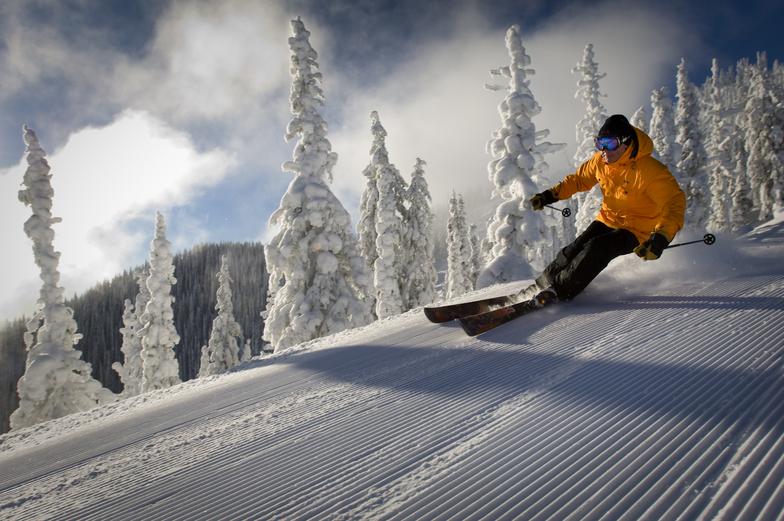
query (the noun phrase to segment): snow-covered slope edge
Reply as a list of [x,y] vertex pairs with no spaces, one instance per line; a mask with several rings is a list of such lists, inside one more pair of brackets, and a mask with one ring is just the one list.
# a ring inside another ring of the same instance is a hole
[[9,519],[592,519],[776,519],[784,507],[784,395],[781,354],[784,349],[784,273],[781,223],[774,223],[733,244],[723,237],[713,246],[696,245],[667,252],[660,261],[645,264],[632,257],[617,260],[579,299],[519,319],[477,338],[467,338],[458,327],[430,325],[420,313],[410,313],[358,330],[310,343],[269,359],[254,361],[230,372],[0,437],[0,515]]

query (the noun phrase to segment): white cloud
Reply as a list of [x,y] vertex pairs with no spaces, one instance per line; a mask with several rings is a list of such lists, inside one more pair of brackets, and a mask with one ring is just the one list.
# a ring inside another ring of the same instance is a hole
[[[488,31],[481,22],[466,27],[450,40],[424,44],[412,61],[396,66],[377,90],[340,94],[349,101],[339,109],[342,125],[330,132],[329,138],[340,159],[334,173],[334,188],[356,219],[357,205],[366,181],[361,174],[368,161],[371,142],[369,113],[376,109],[388,134],[387,145],[391,160],[407,180],[417,156],[427,161],[426,176],[436,204],[445,204],[453,188],[462,193],[484,191],[489,184],[486,167],[491,158],[485,152],[485,143],[501,124],[497,108],[505,93],[484,91],[483,84],[495,82],[488,70],[510,64],[502,30]],[[531,89],[544,111],[534,120],[538,129],[550,129],[549,141],[568,143],[570,150],[546,157],[554,183],[570,171],[575,137],[574,128],[586,109],[574,96],[578,77],[570,72],[582,57],[585,45],[593,42],[600,71],[608,74],[600,88],[608,97],[603,100],[608,113],[632,113],[650,98],[651,88],[658,88],[671,68],[673,80],[680,57],[678,51],[686,37],[676,22],[653,11],[637,11],[628,7],[621,10],[570,10],[536,32],[522,34],[523,42],[536,74],[531,77]],[[333,71],[325,71],[325,82],[334,85]],[[335,89],[353,89],[343,81]],[[325,87],[328,105],[330,91]]]
[[[234,0],[218,3],[176,2],[157,23],[155,39],[150,45],[152,52],[143,60],[117,71],[115,78],[116,87],[126,101],[183,121],[192,122],[202,119],[214,121],[229,117],[239,126],[247,126],[269,109],[264,102],[288,82],[287,19],[276,3]],[[126,87],[130,78],[135,88]]]
[[[60,261],[61,285],[70,296],[145,260],[133,254],[152,240],[153,224],[147,232],[128,231],[125,225],[134,219],[147,218],[153,223],[155,210],[163,211],[189,204],[202,190],[217,184],[234,164],[234,160],[223,151],[196,152],[187,135],[170,128],[146,113],[127,111],[108,127],[84,129],[72,135],[65,146],[48,157],[54,190],[53,215],[64,220],[55,226],[55,249],[62,253]],[[0,273],[15,275],[0,279],[0,294],[4,295],[1,316],[8,317],[31,311],[31,298],[19,300],[28,295],[38,272],[32,260],[31,245],[22,230],[22,224],[29,216],[29,210],[16,200],[16,186],[21,180],[27,164],[20,164],[1,177],[2,243],[8,247],[1,259]],[[182,228],[190,237],[171,237],[170,240],[193,245],[205,235],[198,223],[186,223]]]

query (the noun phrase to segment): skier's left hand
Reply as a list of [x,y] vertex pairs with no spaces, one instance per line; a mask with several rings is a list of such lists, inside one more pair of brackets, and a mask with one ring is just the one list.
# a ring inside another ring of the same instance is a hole
[[644,260],[655,260],[659,258],[670,243],[670,239],[664,234],[660,232],[654,232],[649,237],[649,239],[642,243],[634,249],[634,253]]

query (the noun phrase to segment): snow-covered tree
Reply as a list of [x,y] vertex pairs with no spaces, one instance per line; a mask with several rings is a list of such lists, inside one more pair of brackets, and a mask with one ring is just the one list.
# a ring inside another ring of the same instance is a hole
[[679,151],[676,141],[677,134],[671,98],[669,96],[669,90],[666,86],[658,90],[654,90],[651,98],[653,111],[651,118],[649,135],[653,142],[655,151],[659,158],[670,170],[673,175],[677,175],[677,160]]
[[471,250],[471,262],[470,279],[472,287],[476,288],[477,281],[484,265],[482,246],[482,241],[479,235],[477,226],[472,223],[469,228],[469,235]]
[[[601,97],[606,97],[599,92],[599,81],[607,75],[598,73],[598,64],[594,62],[593,44],[588,44],[585,48],[583,58],[571,72],[583,75],[577,84],[578,88],[574,98],[580,98],[587,106],[586,113],[576,126],[576,136],[578,148],[574,156],[575,163],[579,165],[589,160],[597,151],[595,147],[594,140],[607,118],[606,111],[600,100]],[[575,222],[576,232],[581,232],[595,219],[601,207],[603,197],[598,185],[589,191],[577,193],[576,198],[578,209],[575,215]]]
[[34,131],[25,126],[24,131],[28,166],[23,179],[25,189],[19,191],[18,199],[27,206],[31,206],[33,214],[25,223],[24,230],[33,243],[33,253],[43,284],[37,304],[38,310],[28,324],[24,339],[28,352],[25,373],[18,381],[19,407],[10,417],[11,429],[18,429],[92,408],[99,405],[116,401],[116,396],[91,377],[92,365],[81,359],[81,352],[73,347],[80,338],[72,310],[64,305],[63,296],[64,288],[58,287],[60,275],[58,269],[60,254],[53,247],[54,232],[52,225],[62,221],[51,214],[53,194],[50,169],[43,150]]
[[704,140],[700,127],[701,102],[697,88],[689,80],[684,59],[678,66],[677,81],[677,95],[678,101],[675,112],[675,122],[677,130],[676,142],[680,147],[681,152],[677,164],[677,170],[682,174],[681,185],[685,192],[687,201],[686,218],[686,226],[700,230],[704,229],[707,223],[710,200],[710,196],[705,168],[707,163],[707,155],[703,144]]
[[150,295],[150,299],[139,319],[143,326],[139,333],[142,345],[141,354],[143,366],[141,392],[145,393],[157,389],[167,388],[181,383],[179,376],[179,366],[174,354],[174,347],[181,341],[174,324],[172,306],[174,299],[171,292],[172,285],[176,284],[171,244],[166,238],[166,226],[163,215],[156,211],[155,237],[151,243],[149,276],[145,282]]
[[507,86],[485,86],[490,90],[508,90],[507,97],[498,105],[503,125],[496,131],[487,145],[487,152],[496,158],[488,164],[489,177],[495,184],[495,194],[504,198],[488,227],[487,243],[491,249],[489,262],[478,279],[478,287],[484,287],[497,283],[533,278],[553,256],[548,226],[541,212],[534,212],[528,200],[542,190],[537,184],[540,180],[539,176],[549,168],[542,158],[545,154],[562,150],[566,145],[540,141],[550,134],[548,130],[537,131],[532,119],[542,111],[529,88],[528,76],[534,74],[533,70],[525,68],[532,63],[522,44],[519,26],[515,25],[507,31],[506,42],[511,59],[511,65],[490,72],[494,76],[504,76],[510,80]]
[[735,139],[731,141],[730,153],[733,159],[734,168],[732,172],[734,183],[731,195],[732,203],[729,212],[729,221],[731,229],[734,233],[752,224],[756,218],[753,211],[753,197],[746,167],[747,161],[747,156],[744,136],[740,128],[736,127]]
[[375,312],[379,319],[399,314],[406,310],[402,294],[403,278],[407,261],[406,252],[403,248],[404,221],[407,213],[405,206],[406,184],[399,172],[391,162],[385,144],[386,132],[380,122],[378,113],[374,111],[371,115],[374,143],[371,152],[371,164],[375,171],[376,186],[378,198],[375,213],[376,258],[373,263],[374,281],[376,292],[376,303]]
[[473,278],[473,268],[471,243],[462,196],[453,191],[449,204],[450,216],[447,225],[447,249],[448,253],[447,264],[447,271],[445,285],[445,295],[447,299],[462,295],[475,289]]
[[217,293],[217,303],[215,308],[218,312],[218,316],[213,320],[210,340],[202,349],[201,363],[198,378],[230,369],[240,363],[240,348],[237,340],[242,340],[243,336],[241,328],[234,318],[233,311],[231,285],[233,281],[230,275],[227,256],[223,255],[221,261],[221,268],[218,274],[219,286]]
[[140,270],[135,275],[140,291],[137,296],[133,305],[129,299],[125,301],[125,308],[123,316],[123,325],[120,329],[123,339],[121,350],[124,356],[124,363],[114,362],[111,367],[118,373],[124,386],[122,394],[124,398],[135,396],[141,393],[143,369],[143,362],[141,356],[142,343],[139,333],[143,326],[138,317],[144,312],[150,299],[150,295],[147,289],[145,273]]
[[647,112],[644,106],[641,106],[633,115],[630,121],[631,125],[641,130],[648,135],[649,131],[647,113]]
[[784,106],[782,102],[780,89],[774,89],[770,81],[770,74],[763,54],[758,59],[758,65],[753,69],[748,102],[745,107],[746,129],[746,144],[748,152],[747,170],[755,200],[759,205],[759,219],[763,221],[771,219],[775,213],[784,210],[784,129]]
[[[371,163],[364,169],[363,174],[367,179],[366,187],[361,197],[359,211],[359,220],[356,229],[359,240],[359,250],[361,255],[366,259],[368,266],[372,268],[378,256],[376,245],[377,236],[376,229],[376,215],[379,196],[377,182],[377,173],[371,159]],[[374,137],[373,147],[371,149],[371,158],[378,145],[376,137],[383,128],[375,131],[372,129]]]
[[417,158],[412,175],[412,180],[408,190],[407,197],[410,205],[407,212],[403,237],[403,249],[407,254],[408,260],[405,265],[402,293],[405,309],[412,309],[432,303],[436,295],[437,272],[435,268],[434,249],[434,242],[432,230],[433,214],[430,208],[431,197],[427,182],[424,177],[424,171],[425,161]]
[[577,83],[578,88],[575,97],[581,99],[586,105],[587,110],[583,117],[576,125],[576,138],[578,146],[574,159],[576,164],[581,164],[595,155],[596,151],[594,140],[602,126],[607,118],[605,107],[601,104],[600,97],[607,97],[599,92],[599,81],[607,75],[598,73],[598,64],[594,62],[593,44],[589,44],[585,47],[583,59],[572,70],[573,74],[581,74],[581,78]]
[[352,232],[349,214],[326,184],[337,159],[327,138],[327,126],[316,108],[323,106],[322,77],[318,70],[317,55],[309,41],[310,34],[299,18],[291,22],[294,36],[289,38],[293,79],[290,97],[293,116],[285,138],[289,141],[300,135],[291,160],[283,164],[283,170],[295,173],[278,209],[270,217],[270,225],[281,228],[265,248],[267,267],[270,274],[269,301],[266,317],[264,337],[277,350],[354,327],[365,325],[372,321],[372,283],[366,261],[360,255],[356,236]]
[[251,347],[251,343],[250,339],[246,339],[243,347],[240,353],[240,363],[244,363],[251,360],[252,356]]

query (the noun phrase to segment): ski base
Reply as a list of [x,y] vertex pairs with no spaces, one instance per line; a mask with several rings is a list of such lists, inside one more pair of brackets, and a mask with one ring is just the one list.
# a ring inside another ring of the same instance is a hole
[[[467,335],[472,336],[478,335],[510,321],[521,316],[536,310],[541,309],[542,305],[537,303],[535,299],[531,299],[491,311],[475,315],[458,318],[457,321],[461,326]],[[548,302],[543,304],[546,305],[552,304]]]

